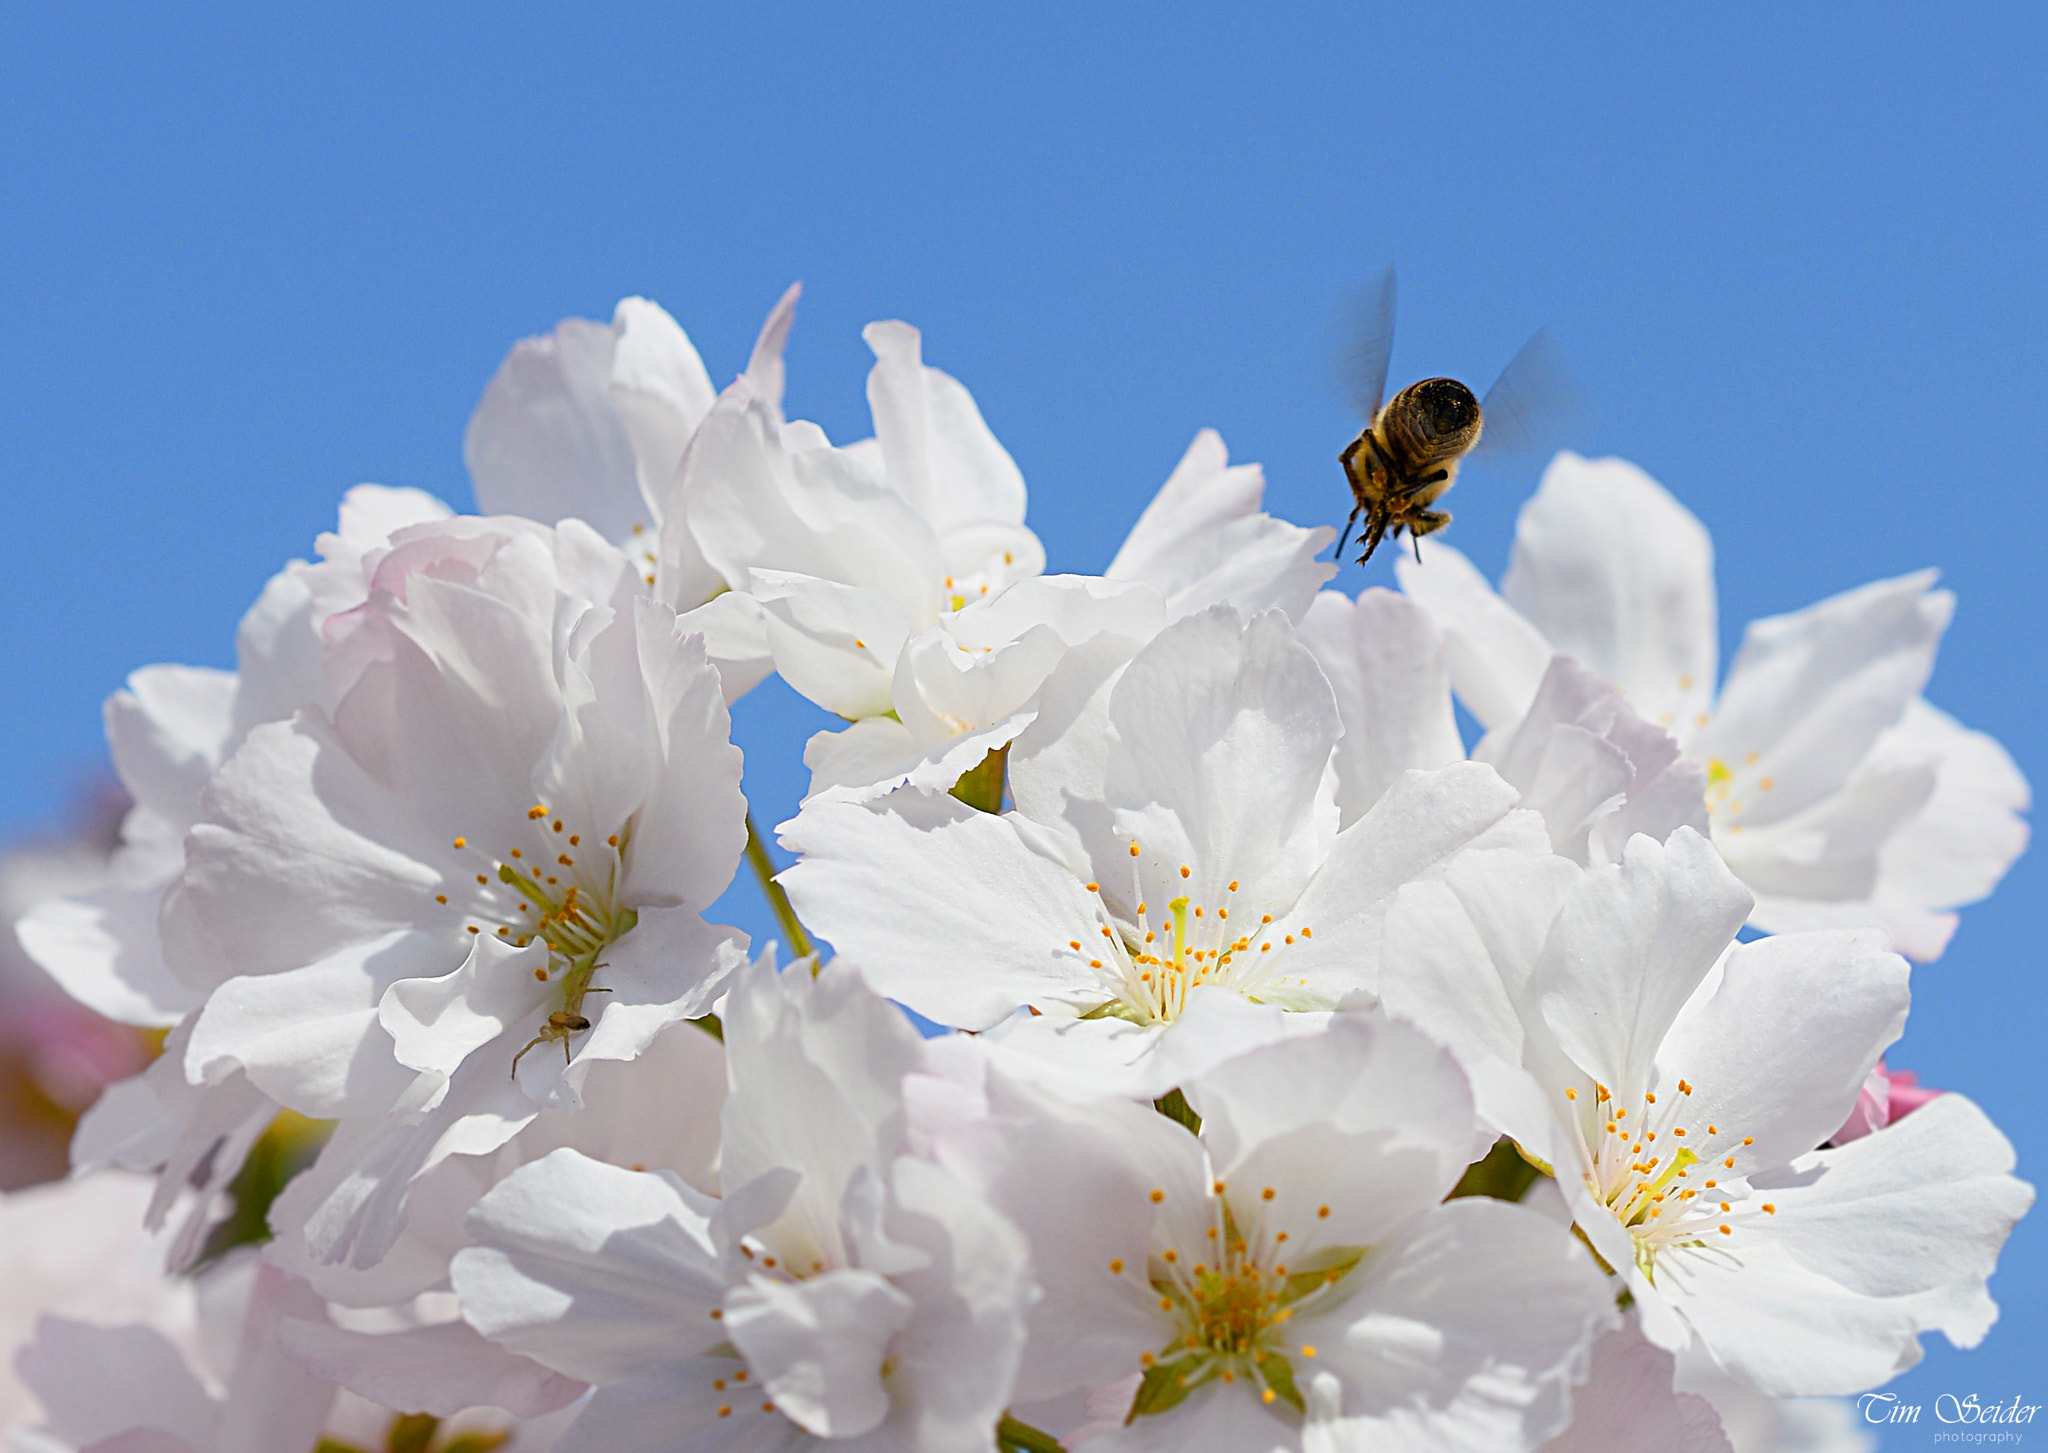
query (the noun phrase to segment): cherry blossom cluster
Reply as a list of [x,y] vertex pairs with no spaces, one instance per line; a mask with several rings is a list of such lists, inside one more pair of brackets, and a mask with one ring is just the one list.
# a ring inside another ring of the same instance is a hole
[[[18,926],[23,948],[83,1005],[163,1035],[161,1054],[84,1116],[70,1183],[10,1198],[7,1247],[35,1246],[40,1319],[17,1326],[17,1446],[38,1453],[426,1453],[1095,1450],[1787,1450],[1861,1447],[1840,1402],[1915,1363],[1927,1332],[1973,1346],[1996,1318],[1986,1278],[2032,1194],[1985,1114],[1884,1064],[1909,1012],[1909,960],[1930,961],[2025,845],[2028,787],[2001,747],[1921,699],[1953,601],[1927,573],[1876,583],[1752,626],[1720,683],[1711,545],[1698,521],[1633,465],[1559,454],[1527,506],[1499,589],[1433,539],[1390,591],[1328,592],[1334,534],[1262,512],[1263,476],[1200,432],[1101,576],[1048,574],[1020,474],[961,383],[924,363],[915,328],[870,325],[872,438],[843,446],[781,408],[793,288],[722,393],[671,316],[642,298],[513,348],[468,426],[476,517],[411,489],[354,488],[333,531],[267,582],[239,628],[236,671],[148,666],[106,703],[108,744],[133,804],[105,887],[40,903]],[[809,793],[769,846],[749,816],[728,705],[772,674],[844,723],[808,742]],[[746,862],[784,925],[781,948],[705,918]],[[1468,752],[1453,702],[1485,730]]]

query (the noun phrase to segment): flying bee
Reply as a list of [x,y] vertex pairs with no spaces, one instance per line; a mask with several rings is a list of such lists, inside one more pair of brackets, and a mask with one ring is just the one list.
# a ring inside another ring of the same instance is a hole
[[1464,382],[1442,377],[1420,380],[1383,399],[1394,323],[1395,273],[1389,266],[1366,309],[1351,366],[1353,397],[1367,425],[1340,455],[1355,502],[1337,549],[1340,557],[1353,526],[1363,517],[1361,564],[1369,560],[1384,538],[1408,532],[1420,561],[1419,539],[1448,525],[1451,515],[1430,507],[1455,484],[1461,464],[1469,457],[1505,457],[1532,449],[1531,420],[1561,402],[1566,388],[1545,332],[1538,331],[1508,364],[1482,403]]

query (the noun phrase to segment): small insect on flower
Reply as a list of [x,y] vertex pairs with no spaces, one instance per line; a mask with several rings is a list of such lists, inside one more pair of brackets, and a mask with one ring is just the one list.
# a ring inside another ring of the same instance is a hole
[[564,1043],[565,1065],[570,1062],[571,1054],[567,1042],[571,1035],[588,1030],[592,1027],[589,1019],[583,1015],[564,1011],[557,1011],[551,1014],[539,1034],[515,1055],[512,1065],[512,1076],[516,1079],[517,1066],[523,1055],[543,1042],[558,1041]]
[[1448,525],[1450,513],[1428,508],[1454,485],[1461,463],[1486,440],[1485,455],[1503,457],[1537,452],[1528,426],[1535,417],[1556,413],[1568,391],[1545,332],[1537,332],[1506,367],[1482,404],[1467,385],[1447,377],[1427,378],[1383,399],[1393,336],[1396,275],[1390,266],[1364,309],[1349,367],[1351,392],[1367,427],[1340,454],[1355,503],[1337,548],[1340,557],[1353,525],[1364,515],[1360,564],[1369,559],[1385,537],[1410,533],[1420,560],[1419,539]]

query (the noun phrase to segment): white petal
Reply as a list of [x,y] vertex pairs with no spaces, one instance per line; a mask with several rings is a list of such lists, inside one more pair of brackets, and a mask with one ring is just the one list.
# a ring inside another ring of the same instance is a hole
[[45,899],[16,921],[15,932],[23,950],[71,996],[98,1013],[122,1023],[167,1029],[200,1004],[201,996],[175,979],[163,960],[155,931],[162,893],[111,887],[73,897]]
[[1277,971],[1306,979],[1308,987],[1334,1000],[1353,990],[1376,992],[1380,965],[1382,924],[1395,894],[1405,884],[1435,875],[1470,846],[1495,844],[1539,851],[1548,847],[1539,818],[1514,812],[1515,794],[1490,768],[1474,763],[1458,763],[1429,772],[1410,771],[1397,780],[1366,814],[1338,835],[1326,861],[1281,925],[1301,937],[1274,949]]
[[526,1018],[552,997],[551,986],[535,980],[534,971],[546,967],[551,953],[540,940],[523,949],[480,936],[462,966],[439,978],[407,977],[392,983],[379,1000],[378,1020],[391,1039],[395,1058],[405,1067],[451,1075],[471,1053],[501,1036],[511,1025]]
[[1030,1244],[1043,1297],[1034,1307],[1015,1398],[1026,1402],[1113,1380],[1139,1368],[1138,1359],[1173,1335],[1174,1322],[1160,1313],[1145,1271],[1156,1210],[1150,1194],[1157,1188],[1184,1200],[1199,1200],[1206,1190],[1206,1165],[1194,1137],[1147,1106],[1112,1101],[1090,1108],[1067,1106],[993,1075],[989,1078],[990,1120],[971,1123],[940,1141],[941,1162],[983,1193],[1020,1228]]
[[1922,572],[1850,590],[1796,613],[1751,622],[1712,719],[1688,750],[1695,759],[1750,767],[1774,780],[1770,791],[1745,794],[1744,822],[1752,829],[1789,818],[1838,789],[1857,768],[1883,731],[1897,724],[1926,681],[1940,638],[1953,611],[1953,596],[1932,589],[1933,572]]
[[1510,568],[1501,583],[1501,593],[1557,650],[1571,655],[1616,683],[1644,718],[1685,735],[1712,699],[1718,656],[1712,546],[1706,531],[1669,493],[1634,465],[1618,459],[1587,460],[1566,450],[1551,463],[1536,494],[1521,511]]
[[940,793],[903,792],[868,807],[814,800],[778,831],[783,845],[802,857],[779,877],[802,919],[866,972],[876,988],[939,1022],[983,1030],[999,1022],[1019,1005],[1041,997],[1100,1003],[1099,983],[1066,944],[1096,930],[1095,902],[1069,870],[1029,849],[1006,819],[977,811]]
[[1275,607],[1299,621],[1318,587],[1335,573],[1335,564],[1315,561],[1314,556],[1334,538],[1327,528],[1303,529],[1260,512],[1264,477],[1258,465],[1229,466],[1227,451],[1215,430],[1201,430],[1167,481],[1149,504],[1104,574],[1109,578],[1146,581],[1166,594],[1169,618],[1177,619],[1217,604],[1228,604],[1246,616]]
[[196,817],[201,789],[232,747],[237,677],[232,673],[193,667],[164,665],[143,668],[130,675],[126,688],[108,697],[103,712],[110,754],[122,782],[135,802],[184,827]]
[[728,1382],[739,1365],[729,1356],[677,1360],[623,1383],[599,1388],[577,1419],[553,1446],[552,1453],[798,1453],[816,1446],[815,1440],[778,1412],[766,1411],[741,1388],[716,1388],[715,1383]]
[[950,376],[922,364],[919,331],[898,321],[869,324],[862,334],[877,358],[866,387],[891,484],[939,531],[978,520],[1021,525],[1025,514],[1025,485],[1018,467],[989,430],[969,392]]
[[1876,900],[1939,908],[1971,903],[1989,894],[2028,841],[2028,829],[2018,816],[2032,805],[2028,784],[2002,746],[1986,734],[1969,730],[1922,699],[1913,701],[1898,725],[1879,738],[1870,759],[1880,764],[1896,756],[1933,756],[1938,763],[1936,789],[1921,813],[1889,838],[1880,855]]
[[1466,558],[1450,547],[1437,545],[1420,564],[1401,555],[1394,563],[1403,592],[1422,604],[1446,636],[1452,685],[1483,726],[1490,728],[1517,721],[1528,708],[1554,650],[1539,630],[1498,596]]
[[777,671],[793,689],[835,714],[854,720],[892,711],[891,680],[895,661],[915,622],[897,600],[887,594],[822,579],[755,570],[748,586],[763,610],[769,644]]
[[[1318,666],[1279,611],[1266,612],[1245,623],[1228,607],[1218,607],[1170,626],[1133,659],[1110,699],[1110,719],[1117,738],[1104,773],[1104,801],[1116,814],[1116,836],[1136,840],[1145,851],[1133,868],[1119,844],[1097,860],[1113,902],[1133,891],[1160,904],[1181,893],[1210,906],[1232,900],[1226,882],[1245,880],[1238,902],[1248,911],[1287,911],[1328,850],[1336,815],[1323,786],[1330,755],[1340,730],[1334,697]],[[1137,885],[1126,891],[1120,881],[1128,873]],[[1133,920],[1135,902],[1118,905]],[[1183,879],[1181,865],[1189,865],[1197,876]]]
[[1376,587],[1360,593],[1355,605],[1333,591],[1318,594],[1297,629],[1329,679],[1337,699],[1343,733],[1336,756],[1340,826],[1349,827],[1408,769],[1434,769],[1465,757],[1453,715],[1446,643],[1424,610],[1406,597]]
[[1372,1245],[1406,1217],[1437,1205],[1455,1184],[1470,1158],[1474,1127],[1470,1088],[1451,1054],[1420,1032],[1364,1012],[1334,1015],[1324,1032],[1264,1047],[1222,1063],[1186,1086],[1189,1102],[1203,1118],[1203,1139],[1220,1178],[1243,1186],[1272,1187],[1264,1227],[1292,1229],[1296,1243]]
[[1654,1055],[1683,1005],[1706,976],[1747,915],[1750,899],[1706,840],[1682,828],[1663,846],[1644,836],[1630,840],[1622,863],[1588,872],[1565,902],[1529,984],[1542,1016],[1567,1054],[1589,1073],[1630,1100],[1646,1086]]
[[584,519],[610,540],[626,538],[635,524],[650,524],[651,507],[642,494],[632,439],[609,395],[618,337],[615,327],[580,319],[567,319],[546,337],[524,339],[514,346],[487,387],[468,428],[463,448],[480,508],[486,513],[517,515],[547,523],[569,517]]
[[187,1073],[197,1082],[218,1084],[238,1070],[276,1100],[314,1117],[387,1112],[414,1079],[413,1072],[394,1058],[391,1038],[379,1022],[379,1002],[394,982],[433,975],[447,962],[447,947],[438,937],[402,931],[350,946],[305,967],[281,973],[236,977],[217,989],[200,1012],[186,1056]]
[[784,351],[793,321],[794,310],[802,291],[801,283],[794,283],[782,295],[765,321],[756,341],[745,374],[756,395],[771,407],[779,411],[783,400],[785,381]]
[[[922,622],[939,611],[942,570],[937,536],[930,523],[905,504],[857,454],[818,442],[813,448],[786,444],[778,414],[743,379],[728,389],[698,431],[681,467],[677,488],[695,544],[731,588],[746,589],[753,569],[803,575],[892,594]],[[664,525],[663,557],[670,555],[677,524]]]
[[641,497],[655,513],[646,523],[655,523],[691,435],[713,405],[716,393],[701,358],[681,327],[659,305],[641,297],[629,297],[617,303],[612,324],[617,341],[607,386],[609,400],[633,445]]
[[1296,1317],[1289,1338],[1318,1348],[1317,1359],[1295,1358],[1297,1377],[1328,1367],[1341,1387],[1323,1448],[1366,1447],[1406,1450],[1479,1450],[1530,1445],[1561,1430],[1568,1420],[1570,1385],[1584,1378],[1589,1345],[1615,1319],[1606,1282],[1574,1237],[1530,1211],[1484,1198],[1463,1198],[1421,1215],[1377,1245],[1345,1284],[1350,1294],[1325,1313]]
[[891,1166],[889,1232],[926,1254],[927,1266],[897,1274],[894,1283],[914,1299],[913,1315],[890,1349],[898,1362],[889,1384],[896,1406],[893,1416],[915,1447],[933,1451],[983,1448],[990,1429],[1010,1399],[1025,1340],[1025,1313],[1038,1296],[1026,1241],[1018,1229],[957,1180],[929,1162],[905,1156]]
[[[1885,950],[1881,936],[1868,930],[1858,933],[1821,932],[1772,937],[1732,947],[1719,970],[1679,1013],[1656,1056],[1664,1093],[1682,1076],[1695,1088],[1685,1099],[1687,1122],[1721,1125],[1722,1149],[1735,1151],[1740,1173],[1783,1164],[1824,1141],[1847,1115],[1873,1065],[1903,1029],[1908,1002],[1906,962]],[[1751,1137],[1755,1144],[1736,1146],[1734,1137]]]
[[[1479,1077],[1488,1066],[1521,1067],[1526,1061],[1529,980],[1557,914],[1582,873],[1564,858],[1505,849],[1488,849],[1465,854],[1436,879],[1404,886],[1387,918],[1380,996],[1385,1011],[1419,1025],[1457,1054],[1481,1091],[1481,1112],[1497,1118],[1502,1111],[1483,1092],[1497,1081]],[[1511,1123],[1500,1127],[1520,1139],[1540,1132],[1552,1116],[1546,1103],[1533,1124]]]
[[[2015,1159],[2009,1142],[1970,1100],[1949,1092],[1884,1129],[1841,1148],[1817,1152],[1796,1162],[1789,1172],[1758,1180],[1780,1209],[1768,1226],[1775,1240],[1806,1265],[1855,1291],[1872,1296],[1900,1296],[1961,1282],[1979,1285],[1990,1275],[2005,1237],[2033,1200],[2031,1187],[2009,1175]],[[1974,1343],[1945,1328],[1960,1345]]]
[[515,1172],[480,1202],[469,1218],[476,1244],[456,1256],[451,1274],[467,1321],[487,1338],[558,1371],[599,1384],[615,1382],[692,1355],[725,1339],[712,1315],[726,1290],[709,1241],[703,1203],[660,1174],[628,1172],[562,1149]]
[[911,1300],[873,1272],[839,1268],[790,1284],[758,1276],[726,1297],[724,1327],[778,1407],[801,1426],[819,1437],[852,1437],[871,1431],[888,1414],[889,1398],[881,1379],[881,1365],[889,1341],[910,1318]]
[[731,1092],[724,1107],[721,1176],[729,1189],[776,1171],[798,1168],[804,1180],[796,1197],[760,1235],[782,1247],[786,1259],[806,1255],[832,1266],[847,1263],[839,1226],[844,1190],[862,1169],[876,1177],[900,1147],[903,1130],[901,1078],[922,1063],[922,1042],[903,1014],[873,991],[846,963],[835,961],[813,978],[802,973],[779,975],[765,962],[740,972],[726,1001],[724,1024]]

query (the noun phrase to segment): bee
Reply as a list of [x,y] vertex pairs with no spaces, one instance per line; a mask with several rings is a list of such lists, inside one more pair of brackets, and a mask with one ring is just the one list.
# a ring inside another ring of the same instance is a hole
[[1452,515],[1430,507],[1455,484],[1460,466],[1469,455],[1518,453],[1531,445],[1528,423],[1562,393],[1561,375],[1544,332],[1535,334],[1503,371],[1483,404],[1463,382],[1445,377],[1423,379],[1383,400],[1393,332],[1396,275],[1390,266],[1366,309],[1351,367],[1354,400],[1367,425],[1339,456],[1355,502],[1337,547],[1340,559],[1353,527],[1364,517],[1359,564],[1369,560],[1384,538],[1408,533],[1420,561],[1419,539],[1448,525]]

